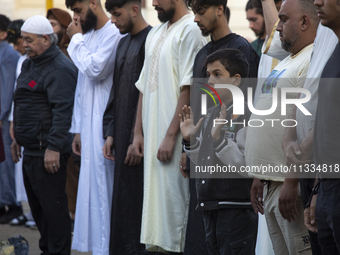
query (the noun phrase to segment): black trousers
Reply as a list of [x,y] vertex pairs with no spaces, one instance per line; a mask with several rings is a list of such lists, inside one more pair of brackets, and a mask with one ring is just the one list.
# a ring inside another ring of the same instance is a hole
[[65,191],[66,181],[66,171],[67,161],[69,153],[60,155],[60,168],[57,173],[53,174],[48,173],[44,167],[44,157],[36,157],[24,155],[23,160],[23,172],[24,182],[29,204],[35,221],[41,235],[39,242],[39,246],[44,255],[70,255],[71,249],[71,223],[68,208],[67,196]]
[[206,240],[208,251],[210,255],[255,255],[255,250],[257,234],[258,220],[258,215],[251,209],[219,209],[215,210],[203,210],[203,218],[206,235]]
[[318,237],[319,243],[321,247],[323,255],[340,255],[340,179],[324,179],[320,185],[317,198],[316,209],[316,219],[318,231]]

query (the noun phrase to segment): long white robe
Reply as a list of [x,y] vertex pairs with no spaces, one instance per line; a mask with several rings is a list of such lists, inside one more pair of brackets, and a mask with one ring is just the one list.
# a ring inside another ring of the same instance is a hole
[[143,120],[144,142],[144,194],[141,235],[141,243],[146,244],[147,249],[151,251],[160,251],[183,252],[184,248],[189,202],[189,181],[181,176],[179,169],[179,162],[181,154],[181,135],[178,134],[172,160],[164,163],[157,160],[157,151],[166,134],[168,128],[173,118],[182,86],[191,84],[194,60],[197,53],[207,42],[194,22],[193,15],[187,14],[168,28],[168,23],[158,25],[150,31],[146,41],[145,60],[141,74],[136,86],[143,94]]
[[[18,202],[28,201],[25,188],[24,186],[22,169],[23,159],[24,158],[20,158],[18,162],[15,165],[15,176],[16,194],[16,198]],[[16,72],[16,79],[18,78],[21,72],[22,65],[25,60],[26,60],[27,56],[27,54],[23,55],[21,55],[18,60]],[[8,119],[9,121],[13,121],[13,116],[14,104],[12,101],[12,107],[11,112]],[[14,90],[16,89],[17,83],[16,81],[15,84]],[[23,147],[21,150],[22,156],[23,154]]]
[[79,33],[73,36],[68,48],[68,52],[75,65],[79,69],[72,124],[70,133],[81,133],[81,167],[80,171],[75,221],[72,249],[76,249],[83,252],[93,251],[93,255],[105,255],[109,254],[109,246],[110,224],[113,184],[114,168],[114,162],[108,160],[103,157],[102,150],[104,143],[102,128],[102,120],[113,82],[113,73],[117,46],[121,38],[119,31],[109,20],[104,27],[95,31],[93,30],[83,35]]

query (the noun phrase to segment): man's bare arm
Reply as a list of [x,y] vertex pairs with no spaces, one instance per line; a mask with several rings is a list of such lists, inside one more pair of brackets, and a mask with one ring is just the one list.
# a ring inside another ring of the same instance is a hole
[[190,101],[190,86],[184,86],[180,94],[176,108],[176,110],[171,122],[171,123],[168,129],[165,137],[159,148],[157,155],[157,158],[161,161],[165,162],[171,160],[173,155],[173,151],[175,144],[176,138],[180,130],[179,114],[182,113],[182,109],[184,105],[189,105]]
[[273,31],[275,25],[279,18],[278,17],[278,13],[274,0],[262,0],[262,6],[264,19],[265,23],[266,31],[267,35],[270,36],[272,31]]

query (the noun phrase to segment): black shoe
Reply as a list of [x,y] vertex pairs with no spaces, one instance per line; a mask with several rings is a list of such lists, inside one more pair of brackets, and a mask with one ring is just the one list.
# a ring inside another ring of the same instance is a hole
[[27,219],[25,215],[22,215],[18,217],[13,219],[10,223],[11,226],[20,226],[25,225],[25,224],[27,221]]
[[13,219],[18,217],[23,214],[22,207],[20,206],[9,206],[9,210],[0,218],[0,224],[6,224],[13,220]]
[[0,219],[5,213],[6,215],[6,208],[4,207],[0,207]]

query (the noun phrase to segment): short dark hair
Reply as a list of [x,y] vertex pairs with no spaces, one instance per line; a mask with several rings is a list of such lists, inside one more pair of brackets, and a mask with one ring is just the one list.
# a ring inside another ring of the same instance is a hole
[[249,0],[246,5],[246,9],[245,10],[247,11],[253,9],[255,9],[255,13],[260,15],[263,16],[263,13],[262,4],[261,0]]
[[21,39],[21,28],[24,23],[24,20],[20,19],[19,20],[15,20],[11,22],[8,26],[7,31],[7,40],[9,43],[13,43],[15,44],[20,37]]
[[0,14],[0,30],[4,32],[6,32],[9,24],[10,24],[11,21],[10,20],[7,16]]
[[230,14],[231,16],[230,9],[227,5],[225,8],[225,14],[227,18],[227,19],[228,24],[230,20]]
[[199,10],[208,8],[212,6],[218,6],[222,5],[225,11],[227,4],[228,0],[185,0],[186,3],[188,7],[189,7],[195,12],[199,11]]
[[207,57],[205,61],[204,66],[207,67],[207,65],[212,63],[216,61],[219,61],[225,68],[230,74],[230,77],[234,77],[237,73],[238,74],[242,77],[240,78],[246,78],[248,77],[249,69],[249,64],[246,58],[242,52],[240,51],[241,50],[228,48],[229,49],[224,49],[218,50],[213,53]]
[[309,18],[315,21],[315,24],[319,24],[319,17],[317,15],[317,6],[314,5],[314,0],[299,0],[298,3],[300,7],[300,10],[308,15]]
[[87,1],[88,0],[65,0],[65,5],[66,3],[67,8],[71,8],[76,2],[80,2],[79,3]]
[[132,2],[139,2],[137,3],[141,4],[141,0],[106,0],[105,5],[106,10],[109,12],[113,10],[115,8],[120,8],[124,6],[126,4]]

